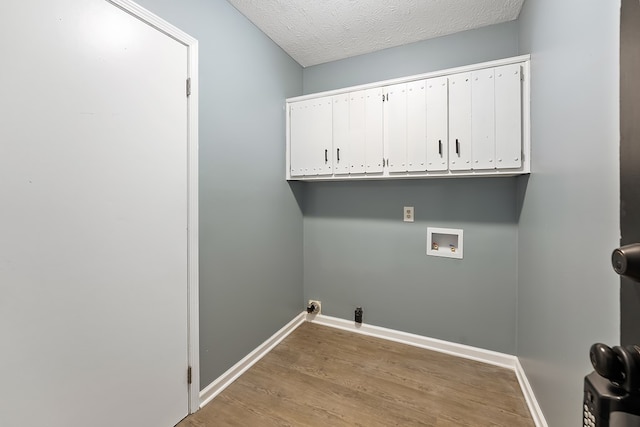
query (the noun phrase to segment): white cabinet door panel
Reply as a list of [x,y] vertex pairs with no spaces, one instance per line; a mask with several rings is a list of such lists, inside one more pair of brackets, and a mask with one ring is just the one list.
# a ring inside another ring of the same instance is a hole
[[449,170],[471,170],[471,104],[471,73],[461,73],[450,76],[449,81],[449,137],[450,141],[449,148]]
[[383,170],[383,158],[384,154],[383,147],[384,138],[383,131],[383,117],[382,88],[374,88],[365,91],[365,125],[366,173],[381,173]]
[[471,115],[472,127],[472,169],[495,169],[495,121],[494,98],[494,69],[490,68],[473,72],[472,75],[471,93],[472,105]]
[[306,138],[307,125],[305,124],[309,121],[309,117],[308,111],[305,107],[305,101],[291,104],[290,109],[290,167],[291,176],[305,176],[308,166],[306,162],[307,149]]
[[366,90],[349,93],[349,132],[350,136],[349,153],[348,161],[350,173],[355,174],[365,173],[366,169],[366,139],[365,124]]
[[522,164],[522,106],[521,83],[521,64],[513,64],[495,68],[495,104],[496,126],[495,132],[496,144],[496,162],[497,168],[520,168]]
[[325,98],[321,98],[313,110],[313,150],[310,154],[312,158],[311,161],[315,168],[316,175],[331,175],[333,172],[333,147],[332,140],[333,136],[332,127],[332,104],[330,96]]
[[291,106],[291,176],[299,176],[327,175],[332,173],[332,104],[330,96],[298,102]]
[[391,172],[406,172],[407,152],[407,86],[405,83],[396,85],[385,87],[386,100],[384,103],[384,117],[385,123],[384,130],[387,149],[386,154],[388,161],[388,170]]
[[426,99],[426,80],[420,80],[407,83],[407,171],[413,172],[426,171],[427,152]]
[[349,94],[341,94],[333,97],[333,133],[334,167],[334,174],[339,175],[349,174],[349,144],[350,140],[349,119]]
[[427,171],[446,171],[448,167],[448,77],[440,77],[426,80],[426,124],[427,146]]

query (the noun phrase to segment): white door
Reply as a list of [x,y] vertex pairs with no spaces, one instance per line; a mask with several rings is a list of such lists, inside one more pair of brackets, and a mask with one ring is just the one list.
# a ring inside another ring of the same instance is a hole
[[0,75],[0,426],[142,426],[157,427],[172,426],[188,414],[187,353],[187,100],[185,89],[187,70],[187,47],[104,0],[4,0],[0,5],[0,51],[3,57]]

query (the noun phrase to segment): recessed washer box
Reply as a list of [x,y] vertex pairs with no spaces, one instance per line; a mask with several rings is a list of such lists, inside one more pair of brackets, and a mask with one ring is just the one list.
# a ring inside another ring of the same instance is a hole
[[426,251],[427,255],[434,256],[462,259],[463,257],[463,229],[457,229],[441,228],[427,227],[427,246]]

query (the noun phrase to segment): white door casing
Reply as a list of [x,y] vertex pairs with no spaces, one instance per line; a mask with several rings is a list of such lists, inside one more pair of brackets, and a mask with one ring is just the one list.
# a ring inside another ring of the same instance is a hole
[[[47,426],[89,425],[94,426],[132,425],[149,426],[172,425],[198,407],[199,377],[198,355],[197,122],[197,41],[127,0],[54,0],[47,2],[8,0],[1,3],[0,49],[6,59],[0,69],[0,338],[3,347],[0,366],[0,425]],[[193,382],[189,387],[185,370],[191,364]],[[186,78],[191,80],[191,97],[186,95]]]

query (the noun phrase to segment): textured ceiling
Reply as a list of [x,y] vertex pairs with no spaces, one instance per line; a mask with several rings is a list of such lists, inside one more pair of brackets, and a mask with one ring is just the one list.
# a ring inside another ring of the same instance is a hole
[[331,61],[493,24],[517,19],[524,0],[227,0],[304,67]]

